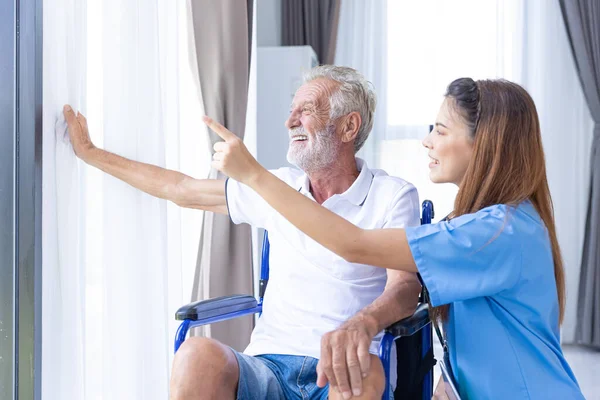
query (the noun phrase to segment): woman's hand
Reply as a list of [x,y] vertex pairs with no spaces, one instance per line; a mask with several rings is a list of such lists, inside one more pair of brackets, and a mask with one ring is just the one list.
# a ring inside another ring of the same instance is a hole
[[84,161],[90,150],[95,148],[90,138],[86,118],[80,113],[75,114],[73,110],[69,105],[65,105],[63,109],[63,113],[68,125],[68,132],[75,154]]
[[256,160],[247,149],[242,140],[223,126],[210,118],[205,116],[203,120],[207,125],[211,129],[225,141],[215,143],[214,148],[215,152],[213,156],[212,167],[217,169],[237,181],[250,186],[255,182],[260,174],[266,171]]

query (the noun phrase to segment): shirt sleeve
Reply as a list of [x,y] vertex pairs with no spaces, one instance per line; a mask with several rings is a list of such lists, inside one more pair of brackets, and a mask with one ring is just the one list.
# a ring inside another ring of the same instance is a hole
[[[267,228],[266,224],[274,210],[266,201],[251,188],[228,177],[225,189],[227,207],[231,221],[235,224],[247,223],[258,228]],[[283,169],[269,171],[280,179],[286,181],[285,176],[285,170]]]
[[384,229],[389,228],[402,228],[418,226],[420,223],[419,199],[417,189],[412,184],[406,183],[396,194],[391,202],[390,209],[387,214],[383,226]]
[[521,243],[511,221],[515,213],[515,209],[504,205],[497,205],[483,209],[476,213],[464,215],[447,222],[443,222],[406,229],[407,240],[419,272],[430,294],[432,305],[437,306],[478,297],[491,296],[514,286],[519,279],[522,266],[522,252]]

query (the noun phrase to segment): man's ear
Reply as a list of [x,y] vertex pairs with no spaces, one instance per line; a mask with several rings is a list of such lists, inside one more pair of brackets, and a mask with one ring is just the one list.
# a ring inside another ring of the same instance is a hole
[[342,142],[347,143],[353,141],[356,137],[360,128],[362,121],[360,114],[357,112],[352,112],[345,116],[342,126],[341,138]]

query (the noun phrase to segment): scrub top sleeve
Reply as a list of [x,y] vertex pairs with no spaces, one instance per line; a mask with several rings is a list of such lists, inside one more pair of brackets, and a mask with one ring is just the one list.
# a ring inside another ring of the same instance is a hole
[[447,222],[406,228],[407,240],[418,270],[430,294],[432,305],[437,306],[478,297],[491,296],[514,286],[519,278],[522,265],[521,256],[522,251],[521,242],[510,218],[516,218],[514,209],[503,205],[497,205],[483,209],[476,213],[464,215]]

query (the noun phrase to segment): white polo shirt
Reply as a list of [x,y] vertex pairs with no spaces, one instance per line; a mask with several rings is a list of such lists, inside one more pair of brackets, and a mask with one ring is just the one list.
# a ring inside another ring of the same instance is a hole
[[[320,359],[320,345],[322,335],[337,328],[382,294],[387,280],[386,270],[373,266],[349,263],[314,241],[294,227],[250,188],[229,178],[225,187],[230,218],[235,224],[246,223],[268,230],[270,245],[270,276],[263,304],[263,312],[256,325],[249,345],[244,352],[249,355],[270,354],[282,354],[308,356]],[[357,164],[360,174],[351,187],[345,192],[327,199],[322,205],[361,228],[399,228],[419,225],[419,201],[417,191],[413,185],[399,178],[388,176],[383,170],[370,170],[364,161],[357,158]],[[271,172],[310,199],[314,200],[309,190],[308,178],[300,169],[282,168]],[[376,355],[381,334],[372,343],[370,350]]]

